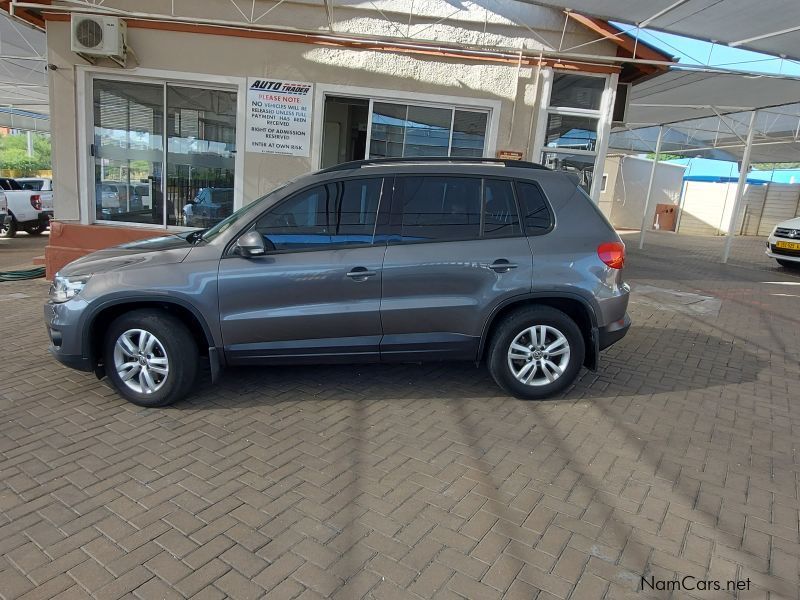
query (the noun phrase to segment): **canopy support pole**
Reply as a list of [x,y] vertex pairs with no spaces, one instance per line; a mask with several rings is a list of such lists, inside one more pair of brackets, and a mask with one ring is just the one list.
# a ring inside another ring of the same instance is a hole
[[729,257],[732,241],[735,234],[734,229],[737,223],[740,206],[745,190],[747,175],[749,170],[751,153],[755,128],[754,126],[758,110],[753,110],[750,118],[748,132],[745,145],[732,211],[726,233],[725,241],[721,263],[727,263]]
[[639,249],[642,249],[644,244],[645,230],[647,223],[656,170],[659,159],[662,142],[664,126],[660,125],[655,149],[655,153],[648,184],[643,213],[640,234],[639,245]]

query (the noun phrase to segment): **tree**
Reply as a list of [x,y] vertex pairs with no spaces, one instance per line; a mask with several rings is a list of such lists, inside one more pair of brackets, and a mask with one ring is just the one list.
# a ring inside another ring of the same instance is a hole
[[27,134],[23,133],[0,137],[0,168],[20,171],[23,176],[32,174],[40,170],[46,170],[51,168],[51,145],[49,136],[38,133],[32,134],[33,156],[28,156],[27,149]]

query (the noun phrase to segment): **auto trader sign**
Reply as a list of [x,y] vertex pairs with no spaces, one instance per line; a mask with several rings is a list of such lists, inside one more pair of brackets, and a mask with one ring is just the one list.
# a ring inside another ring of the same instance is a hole
[[249,78],[248,83],[246,127],[246,149],[250,152],[268,153],[308,157],[310,153],[310,130],[312,106],[312,83],[254,78]]

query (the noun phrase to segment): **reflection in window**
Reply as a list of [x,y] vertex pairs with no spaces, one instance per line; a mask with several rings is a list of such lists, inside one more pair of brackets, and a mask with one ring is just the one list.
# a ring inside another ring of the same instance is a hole
[[169,85],[167,89],[167,121],[168,143],[167,167],[168,223],[192,227],[209,228],[233,213],[235,152],[236,148],[236,93],[231,91],[215,90]]
[[290,250],[331,247],[337,245],[372,244],[376,219],[382,188],[382,178],[373,178],[333,182],[304,191],[280,203],[260,218],[256,224],[256,230],[262,234],[269,250]]
[[550,106],[557,107],[586,109],[591,110],[599,110],[601,106],[602,94],[605,88],[605,78],[589,76],[555,73],[553,80],[550,102]]
[[498,180],[486,179],[484,185],[484,224],[483,237],[506,237],[520,234],[519,219],[511,182],[507,180]]
[[369,152],[370,158],[385,158],[443,156],[483,156],[486,130],[488,114],[484,112],[381,102],[373,102],[373,108]]
[[395,194],[401,199],[403,209],[402,222],[402,236],[404,241],[432,241],[466,239],[476,239],[480,237],[481,196],[481,180],[477,178],[437,177],[403,177],[397,179]]
[[594,118],[550,113],[547,118],[546,145],[550,148],[561,148],[594,151],[596,146],[598,119]]
[[588,193],[590,193],[593,177],[595,158],[595,154],[578,154],[547,152],[543,152],[542,157],[544,165],[555,170],[560,170],[574,173],[577,177],[580,185]]
[[455,110],[453,122],[452,145],[450,155],[462,157],[479,157],[483,156],[488,113],[459,110]]
[[160,202],[160,192],[163,155],[163,86],[144,83],[98,80],[93,85],[95,197],[95,219],[163,225],[163,206]]
[[531,234],[548,230],[551,225],[551,216],[546,201],[542,192],[538,185],[518,181],[516,184],[517,193],[527,233]]

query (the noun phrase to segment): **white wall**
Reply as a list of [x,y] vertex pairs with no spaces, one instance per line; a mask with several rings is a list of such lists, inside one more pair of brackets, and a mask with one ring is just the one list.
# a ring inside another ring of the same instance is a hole
[[[640,229],[645,205],[648,184],[653,163],[650,159],[628,156],[618,158],[621,162],[613,187],[606,194],[613,194],[610,220],[615,227],[622,229]],[[652,226],[657,204],[679,204],[683,175],[685,170],[684,166],[659,162],[656,169],[647,222],[648,227]],[[608,167],[609,176],[614,170],[613,161]]]

